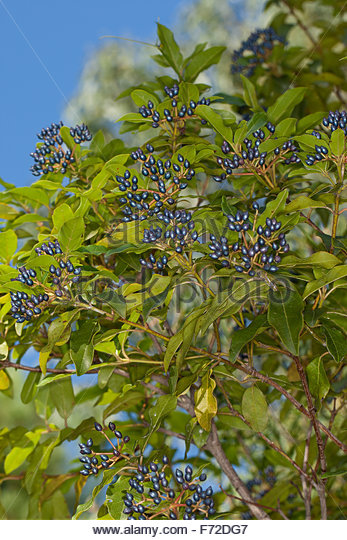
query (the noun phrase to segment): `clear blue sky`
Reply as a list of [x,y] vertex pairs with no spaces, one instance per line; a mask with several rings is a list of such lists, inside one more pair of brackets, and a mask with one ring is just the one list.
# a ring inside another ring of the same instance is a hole
[[34,179],[29,170],[33,160],[29,155],[34,149],[37,141],[36,133],[49,124],[60,120],[64,107],[76,89],[82,69],[86,60],[95,49],[101,46],[100,36],[109,34],[146,40],[155,40],[156,22],[159,18],[162,23],[170,26],[175,17],[178,5],[190,0],[175,1],[155,0],[104,0],[97,2],[93,0],[61,0],[54,2],[47,0],[0,0],[0,62],[1,76],[0,125],[0,177],[17,185],[29,185]]

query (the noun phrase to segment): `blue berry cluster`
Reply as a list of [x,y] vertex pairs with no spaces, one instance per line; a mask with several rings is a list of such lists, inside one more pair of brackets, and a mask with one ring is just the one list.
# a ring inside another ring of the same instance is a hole
[[[327,117],[323,118],[322,125],[325,132],[330,139],[332,133],[337,129],[342,129],[347,137],[347,115],[346,111],[334,111],[336,112],[330,111]],[[311,166],[318,162],[323,160],[328,159],[328,148],[323,144],[316,144],[315,147],[315,154],[307,154],[305,161],[306,165]],[[318,139],[321,140],[322,136],[320,132],[315,130],[311,133]]]
[[146,520],[152,517],[163,516],[167,518],[177,520],[181,514],[183,520],[195,520],[199,518],[207,519],[215,513],[212,487],[210,486],[205,489],[200,484],[208,478],[204,472],[198,477],[193,479],[193,468],[188,464],[184,471],[177,469],[172,473],[167,456],[163,456],[162,465],[152,461],[148,465],[139,465],[137,470],[129,480],[130,489],[124,497],[124,514],[128,516],[128,520]]
[[94,443],[92,438],[89,438],[86,443],[79,443],[81,457],[80,461],[83,465],[83,469],[79,472],[83,476],[97,475],[100,471],[108,468],[115,464],[120,459],[126,459],[129,455],[122,453],[124,447],[130,440],[130,436],[123,436],[121,432],[117,430],[115,425],[112,421],[108,425],[109,430],[112,432],[112,436],[115,437],[115,443],[112,442],[106,434],[102,425],[96,422],[94,425],[96,431],[103,433],[107,441],[110,442],[112,449],[110,452],[106,451],[102,452],[96,452],[93,448]]
[[38,255],[47,254],[52,256],[63,255],[57,259],[57,267],[53,263],[49,268],[49,278],[51,282],[51,287],[56,297],[62,297],[64,293],[65,287],[70,281],[73,283],[78,283],[81,278],[81,267],[74,267],[70,260],[65,258],[61,249],[59,242],[55,240],[54,244],[53,242],[44,243],[39,247],[35,248],[35,251]]
[[343,111],[330,111],[327,117],[323,118],[322,125],[329,130],[330,130],[330,134],[339,128],[343,130],[347,137],[347,113],[344,109]]
[[[29,297],[27,293],[18,291],[10,293],[11,299],[11,315],[18,323],[22,323],[26,321],[30,322],[32,318],[41,314],[43,309],[46,307],[49,300],[48,294],[33,294]],[[22,270],[22,276],[25,271],[26,274],[25,266],[21,270]],[[35,277],[33,275],[34,271],[32,269],[30,276]]]
[[130,155],[133,159],[142,163],[141,173],[144,178],[152,181],[155,185],[155,189],[143,188],[139,186],[139,181],[136,175],[131,178],[130,170],[126,170],[123,176],[116,176],[120,191],[124,192],[124,196],[119,198],[119,202],[122,206],[122,211],[124,215],[123,222],[127,222],[139,220],[142,221],[150,217],[160,214],[165,206],[171,207],[175,202],[177,194],[188,187],[188,183],[195,175],[195,170],[191,168],[190,162],[180,154],[177,155],[177,162],[173,162],[169,159],[164,162],[153,155],[154,147],[147,143],[146,148],[149,153],[147,156],[140,148]]
[[[318,161],[322,161],[326,158],[328,154],[328,150],[326,146],[317,144],[316,146],[315,144],[315,155],[309,154],[306,155],[305,163],[309,166],[311,166]],[[321,139],[321,134],[318,132],[314,131],[313,130],[312,135],[316,136],[317,139]]]
[[[69,165],[75,162],[73,151],[65,147],[60,132],[63,123],[59,121],[59,124],[52,123],[48,128],[43,128],[37,136],[42,143],[29,155],[34,159],[35,163],[30,169],[33,175],[36,176],[50,172],[58,172],[65,173]],[[90,141],[92,137],[86,125],[82,124],[70,129],[70,133],[76,144],[80,144],[85,141]]]
[[[246,486],[251,493],[254,500],[258,500],[260,499],[269,492],[276,482],[277,478],[275,474],[273,466],[267,466],[264,472],[260,471],[257,477],[246,482]],[[241,514],[242,519],[248,520],[252,519],[251,513],[247,511]]]
[[[260,128],[252,133],[253,138],[245,138],[242,145],[239,153],[233,152],[230,144],[225,140],[220,148],[225,155],[231,154],[231,157],[224,158],[220,157],[217,158],[218,165],[222,167],[225,172],[218,176],[213,177],[216,182],[221,182],[238,169],[247,169],[263,171],[269,165],[273,158],[267,159],[268,153],[259,151],[260,144],[271,137],[275,132],[275,126],[269,121],[263,129]],[[275,159],[281,159],[285,164],[296,163],[301,163],[301,158],[297,155],[298,147],[294,140],[288,140],[274,150]]]
[[228,268],[233,267],[238,273],[246,273],[252,277],[256,275],[257,271],[264,270],[267,272],[275,272],[279,270],[276,264],[281,262],[281,253],[287,253],[289,250],[289,245],[286,240],[285,234],[280,231],[282,224],[274,218],[266,217],[265,226],[260,225],[256,226],[259,213],[259,206],[257,202],[253,202],[252,207],[256,212],[251,223],[248,210],[245,212],[237,211],[235,215],[229,213],[227,216],[228,221],[227,226],[230,231],[239,233],[239,239],[235,242],[231,242],[224,235],[217,239],[215,235],[210,235],[210,242],[209,246],[211,259],[221,262],[222,266]]
[[59,241],[54,242],[48,241],[35,248],[35,252],[39,256],[44,254],[57,257],[61,255],[57,261],[57,267],[53,263],[49,269],[49,276],[50,284],[44,286],[37,278],[37,272],[33,269],[28,269],[24,266],[18,268],[18,276],[11,281],[17,281],[29,287],[35,287],[35,293],[30,296],[25,292],[16,291],[11,293],[11,316],[20,323],[27,321],[31,321],[32,318],[41,314],[43,309],[56,297],[59,298],[63,297],[65,293],[69,296],[66,287],[70,282],[75,283],[79,282],[81,278],[81,267],[75,268],[69,259],[65,260]]
[[233,74],[242,73],[250,77],[254,72],[257,66],[263,63],[266,59],[269,53],[273,48],[276,42],[279,43],[285,43],[285,40],[280,36],[270,27],[265,29],[258,29],[250,34],[247,40],[243,41],[240,48],[234,51],[232,55],[232,62],[231,71]]
[[[153,122],[152,123],[152,128],[158,128],[162,122],[172,122],[184,119],[188,119],[194,115],[194,110],[198,104],[210,105],[210,99],[202,97],[198,102],[191,100],[189,104],[182,104],[178,108],[178,102],[179,86],[175,83],[172,88],[165,86],[164,89],[165,93],[172,99],[171,103],[172,109],[164,108],[162,119],[159,112],[155,109],[152,101],[148,101],[147,106],[143,105],[139,108],[139,113],[145,118],[151,118]],[[203,118],[200,123],[205,124],[207,123]]]
[[[144,230],[143,242],[149,244],[155,244],[162,249],[174,249],[178,253],[182,253],[185,247],[197,240],[198,234],[195,228],[195,224],[192,218],[192,214],[190,211],[180,210],[171,211],[165,208],[164,211],[157,214],[156,218],[163,223],[163,227],[159,227],[154,228],[152,224],[149,229]],[[156,268],[160,273],[164,269],[168,262],[168,256],[164,255],[157,259],[151,253],[147,262],[144,258],[140,258],[141,265],[150,269]]]

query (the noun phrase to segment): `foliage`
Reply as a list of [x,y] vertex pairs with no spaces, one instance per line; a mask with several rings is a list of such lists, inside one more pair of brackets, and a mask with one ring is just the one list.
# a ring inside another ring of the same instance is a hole
[[[2,460],[1,484],[20,483],[28,498],[28,519],[62,519],[85,511],[102,519],[118,519],[128,486],[125,461],[180,464],[209,472],[214,491],[215,519],[245,518],[266,519],[340,519],[346,469],[343,415],[345,388],[344,362],[346,353],[346,250],[343,191],[346,160],[346,114],[321,110],[314,97],[319,85],[314,78],[284,91],[286,77],[267,97],[263,80],[273,80],[267,65],[258,65],[251,78],[242,77],[243,97],[212,94],[208,85],[196,81],[202,71],[219,62],[223,49],[200,44],[187,57],[182,53],[171,31],[159,23],[156,61],[163,74],[128,90],[135,107],[122,118],[121,133],[131,133],[131,145],[118,138],[107,142],[99,130],[87,147],[78,135],[88,128],[53,126],[53,134],[39,141],[36,154],[58,155],[50,170],[35,167],[36,182],[22,189],[5,183],[1,194],[0,273],[1,311],[0,390],[10,400],[18,389],[18,378],[13,384],[11,374],[18,370],[27,375],[20,390],[23,404],[34,403],[39,419],[30,426],[3,427],[0,433]],[[76,454],[57,474],[53,464],[60,447],[81,439],[83,474]],[[121,442],[121,449],[103,445],[106,424]],[[335,80],[323,99],[338,104]],[[94,470],[86,458],[96,449],[102,462]],[[34,349],[39,361],[29,364],[27,354]],[[82,422],[74,420],[77,406],[84,412]],[[187,520],[190,514],[181,507],[179,517]],[[99,500],[107,485],[107,501]],[[123,459],[105,459],[110,452]],[[71,508],[71,493],[74,488],[75,502]],[[139,147],[138,133],[146,139]],[[293,62],[295,51],[286,51]],[[159,516],[166,519],[172,508]],[[277,34],[283,29],[278,18]],[[286,64],[280,55],[278,66]]]

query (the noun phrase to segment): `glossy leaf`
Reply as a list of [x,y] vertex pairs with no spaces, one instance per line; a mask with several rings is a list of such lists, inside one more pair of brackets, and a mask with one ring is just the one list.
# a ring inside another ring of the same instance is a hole
[[281,287],[276,291],[272,290],[269,296],[268,323],[277,331],[282,342],[289,351],[295,355],[299,355],[299,348],[300,334],[303,327],[303,311],[304,305],[300,295],[295,289]]
[[194,407],[195,413],[199,424],[205,431],[209,432],[211,425],[211,421],[217,413],[218,406],[216,398],[213,393],[216,383],[211,377],[209,373],[206,373],[202,378],[201,382],[201,386],[196,391],[194,397],[195,406]]
[[255,386],[246,389],[242,397],[242,414],[251,425],[254,430],[258,432],[263,432],[267,426],[268,418],[268,406],[265,398],[262,392]]

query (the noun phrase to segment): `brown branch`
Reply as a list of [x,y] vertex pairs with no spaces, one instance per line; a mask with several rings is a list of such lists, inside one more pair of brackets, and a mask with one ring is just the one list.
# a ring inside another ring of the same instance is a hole
[[217,429],[214,422],[212,420],[210,433],[207,442],[203,448],[209,451],[215,458],[221,468],[228,478],[235,489],[245,501],[254,517],[259,520],[267,520],[271,519],[266,512],[263,511],[252,499],[252,497],[249,491],[229,461],[223,449],[219,439]]
[[[280,385],[269,377],[259,372],[254,368],[248,365],[244,364],[238,364],[238,369],[268,384],[276,389],[290,401],[295,407],[299,411],[305,415],[306,417],[311,418],[311,416],[308,410],[290,394]],[[340,440],[335,437],[328,428],[317,419],[315,419],[320,429],[341,449],[347,454],[347,446],[343,444]]]
[[[306,477],[302,476],[303,497],[305,508],[305,520],[311,520],[311,487],[307,485]],[[306,473],[308,464],[309,454],[310,441],[312,432],[312,423],[310,422],[309,428],[307,434],[303,462],[303,469]]]
[[[299,357],[294,356],[294,360],[304,389],[308,405],[308,409],[316,436],[320,465],[321,471],[323,474],[326,472],[327,468],[323,441],[316,416],[312,398],[304,370],[299,358]],[[327,512],[325,488],[325,484],[324,480],[318,480],[316,489],[319,496],[321,509],[321,520],[327,520]]]
[[315,49],[319,51],[321,50],[319,45],[313,37],[310,31],[307,26],[303,23],[301,18],[297,15],[293,8],[287,0],[282,0],[282,1],[287,7],[290,13],[295,19],[299,27],[300,27],[311,42]]
[[[258,503],[252,502],[230,494],[228,493],[220,486],[221,491],[228,497],[236,500],[240,501],[245,504],[251,504],[260,508],[264,508],[272,511],[281,513],[278,508],[276,508],[265,505]],[[283,519],[288,519],[285,515],[285,518]],[[281,516],[283,514],[282,512]]]

